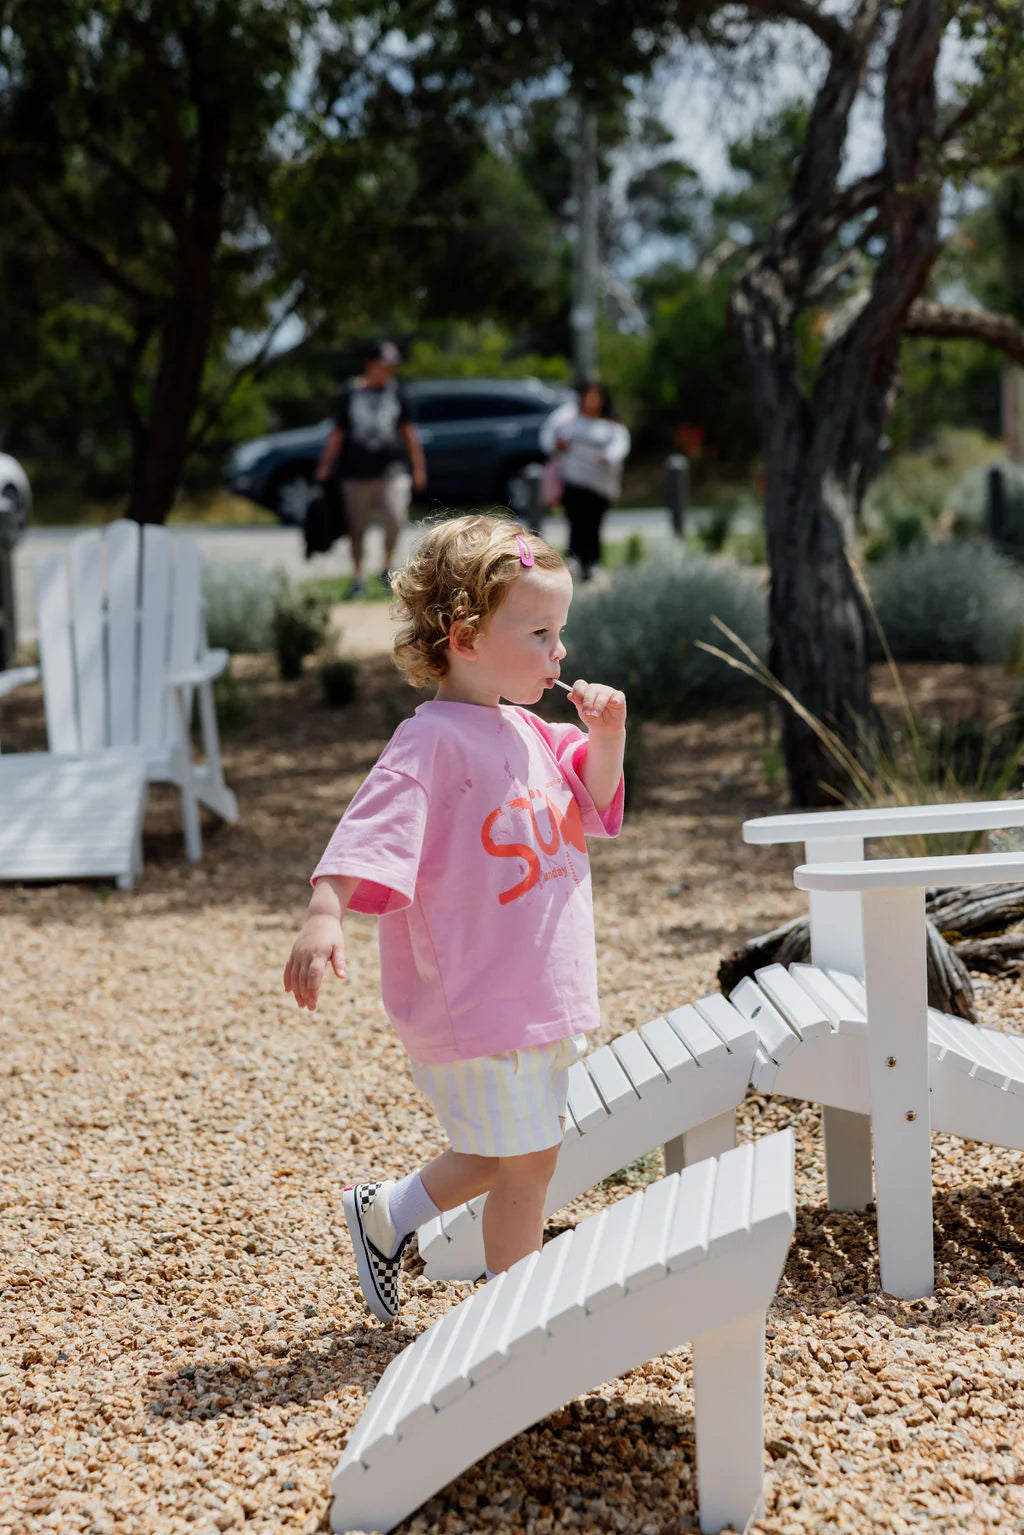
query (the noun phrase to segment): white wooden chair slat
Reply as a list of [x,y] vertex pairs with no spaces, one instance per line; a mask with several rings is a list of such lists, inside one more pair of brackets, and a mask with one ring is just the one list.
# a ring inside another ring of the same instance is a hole
[[587,1313],[591,1315],[607,1306],[625,1292],[625,1277],[629,1251],[643,1211],[645,1190],[640,1190],[620,1201],[610,1210],[602,1231],[598,1248],[588,1274],[585,1293]]
[[608,1046],[602,1046],[585,1057],[582,1063],[599,1093],[609,1113],[614,1113],[622,1104],[636,1099],[637,1095],[628,1077],[614,1054]]
[[570,1255],[575,1238],[575,1230],[563,1234],[559,1239],[545,1244],[534,1267],[529,1287],[522,1295],[514,1318],[505,1339],[505,1348],[510,1355],[518,1357],[541,1346],[547,1336],[547,1322],[551,1301],[558,1288],[560,1277]]
[[736,1155],[723,1159],[719,1165],[714,1191],[708,1234],[710,1248],[716,1251],[728,1244],[739,1245],[751,1228],[754,1178],[754,1147],[748,1144],[735,1149]]
[[138,714],[138,690],[139,525],[126,519],[114,523],[107,532],[107,581],[108,595],[107,686],[110,714],[110,744],[115,747],[133,746],[139,739]]
[[[490,1312],[487,1325],[474,1341],[467,1358],[467,1369],[473,1383],[484,1380],[509,1361],[509,1336],[522,1304],[532,1286],[534,1273],[540,1254],[533,1254],[526,1260],[517,1264],[500,1277],[502,1287],[500,1307]],[[492,1280],[487,1287],[498,1282]]]
[[703,1260],[708,1251],[710,1238],[710,1225],[717,1169],[716,1161],[707,1159],[683,1170],[680,1176],[680,1187],[677,1201],[668,1230],[665,1249],[665,1263],[669,1272],[677,1272]]
[[979,1026],[976,1031],[980,1038],[979,1042],[993,1062],[996,1069],[1003,1072],[1005,1079],[1005,1089],[1010,1092],[1019,1092],[1024,1086],[1022,1082],[1022,1062],[1018,1048],[1014,1049],[1014,1041],[1008,1036],[994,1029]]
[[169,665],[169,635],[171,619],[171,554],[165,529],[148,527],[142,542],[139,661],[139,718],[140,740],[145,749],[159,752],[168,738],[170,700],[163,682]]
[[458,1347],[451,1348],[439,1368],[430,1393],[431,1405],[437,1410],[444,1409],[472,1384],[469,1362],[481,1341],[492,1337],[495,1318],[500,1326],[504,1310],[503,1293],[508,1283],[507,1273],[503,1273],[485,1285],[484,1298],[473,1310],[469,1326],[460,1338]]
[[559,1274],[557,1284],[551,1295],[547,1329],[553,1334],[582,1319],[587,1309],[586,1300],[591,1273],[608,1215],[606,1210],[583,1221],[575,1228],[573,1241],[569,1248],[568,1257]]
[[830,1018],[838,1030],[850,1027],[865,1032],[866,1016],[864,1010],[836,985],[835,981],[821,968],[812,964],[795,963],[790,967],[792,975],[798,984],[805,990]]
[[670,1082],[675,1083],[683,1072],[688,1075],[698,1068],[699,1064],[664,1017],[658,1017],[643,1025],[639,1032],[645,1044],[651,1051]]
[[104,549],[102,533],[91,529],[72,540],[68,552],[71,595],[72,640],[77,688],[79,736],[83,753],[95,753],[108,745],[107,707],[105,682],[104,633]]
[[640,1031],[633,1030],[611,1041],[609,1047],[629,1078],[637,1094],[641,1099],[651,1092],[668,1086],[668,1080],[655,1057],[647,1046]]
[[437,1411],[433,1399],[438,1384],[451,1369],[453,1358],[458,1358],[459,1341],[473,1326],[473,1315],[461,1306],[457,1306],[442,1320],[445,1324],[440,1344],[426,1357],[418,1362],[419,1368],[402,1378],[392,1393],[386,1417],[379,1424],[374,1438],[361,1449],[360,1457],[369,1467],[379,1462],[389,1453],[390,1443],[415,1432],[419,1421],[433,1417]]
[[603,1124],[608,1117],[606,1108],[583,1062],[578,1060],[570,1067],[568,1075],[568,1101],[573,1118],[584,1136]]
[[781,1015],[758,985],[748,977],[744,977],[731,992],[731,1002],[756,1027],[760,1042],[765,1050],[776,1063],[780,1064],[802,1044],[800,1037],[791,1024]]
[[829,967],[827,971],[828,975],[841,991],[852,1000],[866,1016],[867,999],[863,982],[859,977],[847,972]]
[[957,1028],[954,1020],[946,1018],[935,1009],[928,1009],[929,1033],[937,1027],[946,1029],[946,1037],[950,1039],[951,1047],[947,1053],[967,1056],[973,1063],[973,1075],[983,1082],[1002,1088],[1006,1086],[1008,1078],[1013,1076],[1013,1065],[987,1036],[988,1032],[965,1022],[964,1027],[969,1033]]
[[38,635],[41,655],[46,658],[44,703],[50,751],[57,755],[78,755],[82,749],[78,726],[78,709],[71,627],[68,617],[71,611],[71,594],[67,562],[59,554],[42,558],[35,567],[35,582]]
[[682,1174],[661,1179],[646,1191],[644,1218],[629,1251],[624,1282],[628,1291],[634,1293],[667,1274],[665,1253],[682,1182],[688,1169],[684,1169]]
[[929,1038],[937,1034],[944,1046],[943,1062],[966,1071],[981,1081],[993,1086],[1002,1087],[1007,1075],[987,1048],[981,1035],[973,1025],[965,1024],[965,1030],[957,1028],[955,1020],[934,1009],[928,1008]]
[[[697,1000],[696,1009],[710,1026],[714,1034],[725,1046],[729,1053],[749,1054],[757,1045],[757,1032],[728,999],[718,992]],[[720,1059],[716,1052],[705,1052],[703,1059],[707,1064]]]
[[823,1009],[782,965],[775,964],[757,970],[755,974],[756,983],[775,1007],[796,1031],[803,1041],[834,1032],[834,1026]]
[[700,1000],[696,1005],[686,1005],[665,1014],[667,1021],[696,1059],[710,1066],[722,1060],[728,1053],[728,1048],[713,1024],[712,1019],[719,1010],[717,1005],[719,1001],[729,1007],[724,998],[714,996]]
[[[435,1325],[445,1342],[431,1344],[429,1332],[412,1346],[410,1367],[393,1362],[378,1388],[387,1406],[378,1410],[374,1394],[331,1480],[333,1531],[388,1531],[474,1460],[575,1396],[681,1343],[693,1339],[697,1441],[697,1481],[702,1531],[745,1527],[760,1510],[763,1474],[763,1316],[781,1272],[793,1227],[792,1133],[783,1131],[788,1167],[753,1148],[755,1199],[766,1220],[745,1225],[734,1248],[724,1227],[712,1248],[707,1239],[717,1164],[700,1165],[666,1181],[676,1189],[652,1186],[619,1205],[549,1243],[541,1280],[518,1287],[517,1294],[537,1309],[529,1316],[511,1295],[521,1268],[535,1278],[542,1255],[532,1255],[503,1277],[500,1297],[488,1286],[455,1308],[470,1319],[454,1326],[450,1316]],[[436,1361],[452,1353],[461,1338],[464,1355],[480,1355],[481,1334],[494,1334],[501,1312],[522,1312],[518,1325],[539,1340],[523,1354],[509,1348],[479,1383],[466,1358],[448,1360],[451,1381],[473,1380],[473,1387],[450,1393],[437,1377]],[[665,1253],[701,1251],[684,1269],[669,1266],[634,1290],[622,1287],[622,1273],[646,1277],[650,1254],[658,1253],[668,1224]],[[599,1295],[604,1265],[611,1269],[616,1298],[592,1312],[573,1305],[581,1282],[591,1295]],[[679,1231],[681,1205],[701,1227],[697,1238]],[[542,1289],[558,1310],[545,1317],[535,1298]],[[726,1165],[723,1191],[737,1182]],[[444,1406],[432,1406],[429,1393],[436,1387]],[[596,1240],[587,1236],[594,1219],[601,1225]],[[589,1270],[576,1259],[582,1242]],[[788,1226],[779,1226],[778,1211],[788,1211]]]

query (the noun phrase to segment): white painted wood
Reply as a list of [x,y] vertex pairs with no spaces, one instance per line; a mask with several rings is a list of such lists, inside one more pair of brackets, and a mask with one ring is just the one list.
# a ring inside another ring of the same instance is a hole
[[108,603],[107,626],[107,687],[110,715],[110,744],[116,747],[131,746],[139,741],[138,659],[139,645],[139,561],[140,528],[134,521],[123,519],[113,524],[106,533]]
[[871,1086],[879,1254],[882,1289],[903,1299],[930,1296],[933,1286],[933,1246],[924,893],[922,888],[881,887],[868,889],[863,898],[865,985],[867,1000],[869,1073]]
[[103,536],[97,529],[76,536],[69,546],[68,557],[73,624],[72,637],[81,749],[85,753],[95,753],[109,744],[108,731],[104,630],[105,582]]
[[736,1146],[736,1110],[732,1108],[697,1125],[672,1141],[665,1143],[665,1173],[675,1172],[707,1157],[717,1157]]
[[38,639],[44,683],[44,702],[49,750],[56,755],[75,755],[81,753],[72,633],[69,618],[71,611],[71,596],[67,562],[61,555],[52,555],[40,560],[35,568],[35,585]]
[[121,888],[130,889],[138,870],[138,846],[146,793],[144,762],[139,755],[106,753],[91,759],[63,758],[40,752],[11,754],[0,757],[0,880],[53,880],[77,878],[116,878]]
[[843,891],[930,887],[1024,881],[1024,850],[1010,852],[877,860],[860,863],[847,863],[802,865],[795,870],[794,881],[798,888],[808,890]]
[[758,985],[750,977],[744,977],[732,991],[731,1002],[736,1009],[756,1027],[760,1044],[765,1051],[776,1063],[780,1063],[796,1050],[801,1041],[799,1035],[792,1025],[781,1015]]
[[717,1532],[727,1525],[742,1529],[747,1527],[736,1519],[735,1509],[749,1509],[747,1525],[763,1513],[763,1485],[764,1313],[759,1311],[693,1339],[692,1360],[694,1383],[698,1502],[701,1531]]
[[874,1197],[871,1115],[823,1104],[821,1108],[828,1208],[838,1211],[852,1211],[864,1209]]
[[[784,1132],[644,1190],[631,1199],[566,1233],[495,1282],[464,1301],[392,1362],[375,1391],[332,1479],[331,1529],[388,1531],[461,1471],[507,1439],[584,1391],[692,1338],[694,1346],[701,1529],[744,1528],[761,1504],[764,1428],[753,1434],[751,1406],[763,1388],[763,1319],[782,1269],[795,1220],[791,1132]],[[512,1312],[508,1331],[535,1340],[523,1354],[493,1345],[502,1312]],[[579,1304],[583,1295],[605,1301],[599,1310]],[[727,1222],[732,1209],[743,1223],[735,1230]],[[479,1339],[485,1332],[492,1340],[482,1352]]]
[[748,820],[743,827],[743,839],[750,844],[765,845],[806,842],[810,839],[854,836],[861,838],[977,831],[1024,826],[1024,799],[969,803],[799,813]]
[[[756,1032],[719,997],[728,1018],[732,1049],[694,1008],[677,1010],[675,1028],[662,1018],[570,1068],[569,1105],[573,1123],[579,1123],[582,1135],[566,1134],[546,1197],[545,1214],[550,1215],[591,1186],[650,1151],[692,1131],[696,1134],[689,1161],[699,1148],[704,1155],[717,1154],[734,1144],[733,1112],[744,1096],[753,1066]],[[418,1232],[418,1244],[431,1279],[474,1279],[484,1270],[481,1212],[485,1201],[483,1196],[429,1223]],[[610,1115],[587,1068],[598,1057],[598,1085],[614,1102]],[[708,1053],[699,1060],[691,1053],[705,1044]]]
[[[817,964],[834,966],[859,974],[863,971],[863,948],[860,903],[856,895],[848,892],[811,891],[808,900],[812,959]],[[853,835],[827,836],[820,830],[805,843],[805,863],[810,864],[859,861],[864,859],[864,838]]]
[[[198,543],[160,528],[119,521],[102,532],[90,530],[72,540],[66,553],[45,558],[36,567],[36,601],[42,675],[50,752],[66,756],[86,755],[108,748],[143,749],[148,782],[170,782],[182,792],[186,852],[193,860],[201,856],[199,806],[204,804],[227,821],[238,819],[237,801],[224,782],[212,682],[228,662],[226,652],[206,650],[201,595],[201,561]],[[204,761],[194,762],[190,729],[193,701],[198,692]]]

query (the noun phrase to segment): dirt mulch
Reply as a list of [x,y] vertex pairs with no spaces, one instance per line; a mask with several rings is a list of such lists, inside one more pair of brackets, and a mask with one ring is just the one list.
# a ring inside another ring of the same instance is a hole
[[[351,919],[349,986],[331,985],[319,1016],[299,1013],[281,991],[280,972],[307,898],[307,875],[346,802],[415,695],[396,684],[385,661],[365,660],[360,700],[342,713],[321,706],[315,675],[284,687],[261,661],[237,665],[252,718],[224,737],[228,774],[243,809],[237,827],[207,826],[204,864],[184,863],[174,795],[154,791],[146,822],[146,875],[130,896],[96,885],[1,889],[0,1531],[115,1534],[250,1529],[274,1534],[326,1528],[329,1477],[370,1392],[392,1355],[466,1293],[408,1271],[409,1299],[398,1325],[381,1327],[361,1307],[341,1210],[341,1185],[355,1176],[401,1173],[443,1144],[428,1107],[416,1096],[379,1004],[374,922]],[[766,1514],[758,1531],[1007,1530],[1024,1526],[1024,1328],[1022,1324],[1024,1221],[1020,1155],[934,1137],[937,1289],[932,1301],[901,1303],[879,1293],[872,1216],[827,1212],[816,1110],[750,1095],[740,1118],[745,1137],[793,1123],[798,1138],[798,1232],[769,1321]],[[604,1039],[713,988],[720,955],[799,909],[788,851],[744,848],[741,819],[782,807],[764,783],[760,713],[738,710],[646,730],[639,796],[619,842],[593,846]],[[501,1448],[430,1501],[404,1528],[453,1535],[492,1529],[673,1534],[696,1527],[692,1396],[685,1347],[583,1397]],[[4,702],[4,750],[43,745],[39,698]],[[981,993],[986,1021],[1024,1030],[1024,990],[990,982]],[[651,1164],[576,1202],[558,1223],[579,1218],[658,1172]],[[951,670],[943,697],[971,680]]]

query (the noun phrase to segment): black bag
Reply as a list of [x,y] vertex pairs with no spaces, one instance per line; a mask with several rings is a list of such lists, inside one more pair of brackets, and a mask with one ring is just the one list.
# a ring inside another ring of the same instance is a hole
[[335,542],[347,534],[347,522],[341,488],[334,480],[318,486],[308,504],[304,527],[305,555],[307,560],[316,554],[329,551]]

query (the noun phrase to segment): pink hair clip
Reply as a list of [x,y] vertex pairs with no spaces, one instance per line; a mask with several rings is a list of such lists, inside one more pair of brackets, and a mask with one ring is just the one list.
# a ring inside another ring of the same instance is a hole
[[521,564],[525,567],[529,568],[534,566],[535,562],[534,554],[532,550],[520,534],[515,534],[516,540],[519,550]]

